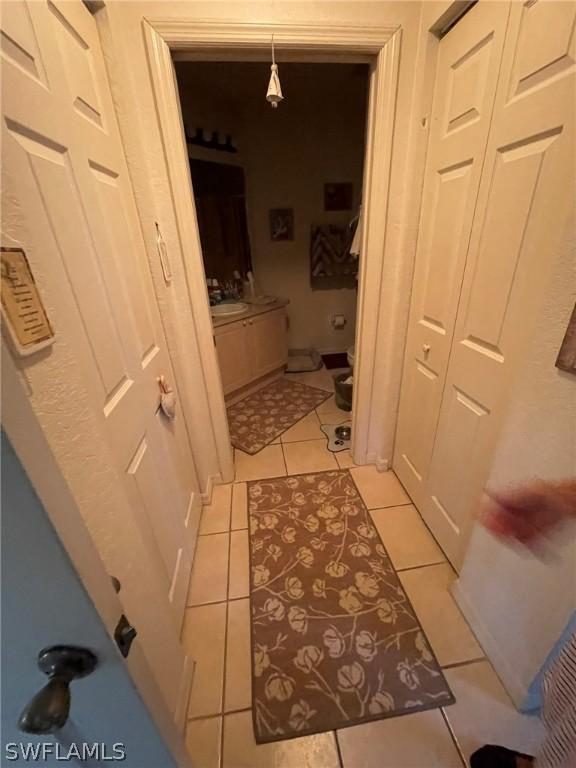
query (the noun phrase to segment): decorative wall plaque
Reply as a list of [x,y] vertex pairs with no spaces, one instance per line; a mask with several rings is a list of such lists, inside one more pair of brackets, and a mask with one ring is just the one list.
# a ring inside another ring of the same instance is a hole
[[1,263],[1,302],[3,319],[9,331],[14,347],[19,355],[24,356],[32,354],[53,343],[54,333],[46,313],[24,250],[20,248],[0,247]]

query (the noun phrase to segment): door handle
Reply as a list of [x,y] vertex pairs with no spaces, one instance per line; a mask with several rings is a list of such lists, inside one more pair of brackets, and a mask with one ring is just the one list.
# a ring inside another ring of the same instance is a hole
[[17,725],[22,732],[40,735],[54,733],[62,728],[68,720],[71,700],[70,683],[74,680],[90,675],[96,667],[98,662],[97,656],[90,650],[82,647],[59,645],[42,649],[38,656],[38,668],[49,677],[48,683],[34,696],[22,712]]

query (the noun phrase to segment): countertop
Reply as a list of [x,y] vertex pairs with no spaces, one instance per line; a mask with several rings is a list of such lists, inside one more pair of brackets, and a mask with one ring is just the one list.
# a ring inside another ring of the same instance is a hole
[[249,304],[248,308],[245,312],[225,317],[212,318],[213,329],[229,324],[246,319],[285,307],[289,304],[289,300],[285,299],[275,299],[275,301],[267,304]]

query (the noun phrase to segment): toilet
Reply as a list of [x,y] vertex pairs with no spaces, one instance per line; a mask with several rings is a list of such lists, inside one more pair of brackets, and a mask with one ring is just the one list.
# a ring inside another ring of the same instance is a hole
[[354,367],[355,347],[355,345],[353,345],[347,349],[347,358],[349,366],[352,368]]

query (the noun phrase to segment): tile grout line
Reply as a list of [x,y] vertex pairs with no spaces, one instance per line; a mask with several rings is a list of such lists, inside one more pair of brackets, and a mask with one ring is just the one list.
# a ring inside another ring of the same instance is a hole
[[409,566],[405,568],[395,568],[397,573],[401,573],[409,571],[432,567],[440,565],[446,565],[446,560],[442,560],[437,562],[431,563],[424,563],[419,565]]
[[[450,587],[448,587],[446,591],[451,601],[457,609],[458,614],[461,618],[470,632],[471,635],[483,654],[481,657],[477,657],[471,661],[489,660],[482,645],[469,621],[462,611],[455,598]],[[459,575],[454,569],[450,562],[447,560],[420,566],[416,566],[405,569],[394,569],[399,573],[442,565],[447,565],[458,578]],[[420,620],[417,614],[418,621]]]
[[463,768],[466,768],[468,764],[465,758],[461,748],[447,716],[444,708],[440,706],[441,715],[444,721],[450,735],[452,741],[456,749],[460,759],[462,763]]
[[[230,496],[230,501],[228,509],[228,519],[227,526],[224,530],[220,530],[204,532],[201,531],[202,524],[205,511],[206,507],[210,506],[212,505],[202,505],[202,513],[198,533],[198,537],[205,536],[222,534],[223,533],[230,533],[231,529],[232,502],[233,492],[233,483],[231,483]],[[229,484],[224,484],[219,487],[224,487]]]
[[[411,506],[415,506],[411,500],[410,502],[405,502],[398,504],[390,504],[385,506],[373,507],[367,507],[369,512],[374,512],[391,508],[396,507]],[[361,465],[355,466],[348,469],[362,468],[364,466],[374,466],[372,465]]]
[[[224,647],[223,670],[221,707],[221,722],[220,745],[219,768],[222,768],[224,759],[224,740],[225,718],[224,719],[226,701],[225,700],[226,693],[227,671],[228,632],[229,608],[230,576],[232,532],[229,529],[228,534],[229,545],[228,550],[226,593],[225,622],[224,635]],[[229,516],[229,525],[231,525],[232,494],[231,492]]]
[[480,657],[476,657],[472,659],[456,662],[450,663],[445,665],[441,665],[441,670],[449,670],[456,669],[485,661],[489,661],[485,655]]
[[[235,602],[241,600],[247,599],[250,595],[244,595],[246,596],[230,597],[225,600],[218,600],[202,603],[191,605],[187,605],[186,608],[187,609],[216,605],[220,605],[227,602]],[[241,530],[247,530],[246,528]]]
[[284,446],[282,442],[280,442],[281,449],[286,476],[290,476],[288,474],[287,463],[285,454],[284,450]]
[[252,712],[251,708],[242,708],[238,709],[234,709],[229,711],[217,713],[206,715],[200,715],[192,717],[187,719],[187,723],[197,722],[201,720],[208,720],[212,719],[221,718],[224,720],[225,716],[239,714],[246,712]]
[[335,740],[338,759],[340,768],[344,768],[344,763],[339,742],[337,729],[333,731],[335,739]]

